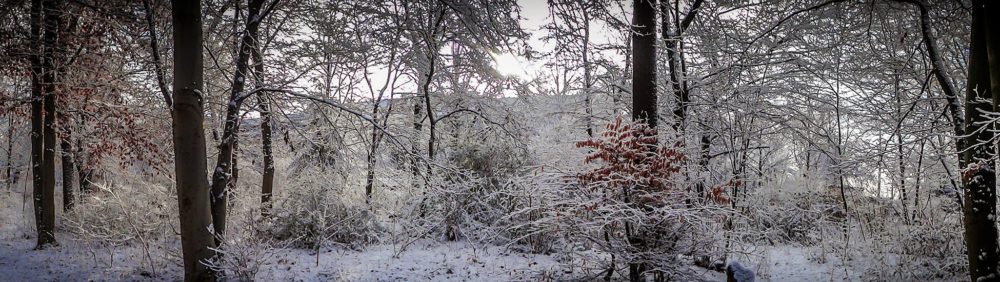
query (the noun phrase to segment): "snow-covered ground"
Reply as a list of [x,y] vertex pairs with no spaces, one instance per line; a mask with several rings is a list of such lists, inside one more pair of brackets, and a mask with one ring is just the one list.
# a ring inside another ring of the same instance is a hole
[[[388,245],[371,246],[361,252],[341,249],[322,249],[318,256],[311,250],[291,249],[277,250],[261,265],[256,277],[258,281],[534,281],[560,271],[560,265],[552,256],[512,253],[495,246],[479,246],[460,242],[411,245],[408,250],[399,252],[398,246]],[[34,240],[30,238],[4,238],[0,244],[0,281],[131,281],[135,280],[154,281],[169,281],[180,279],[179,267],[173,266],[158,270],[155,276],[140,263],[139,257],[126,255],[130,252],[140,256],[141,251],[136,248],[118,248],[120,258],[116,258],[114,265],[110,264],[107,251],[90,254],[69,244],[45,250],[33,250]]]

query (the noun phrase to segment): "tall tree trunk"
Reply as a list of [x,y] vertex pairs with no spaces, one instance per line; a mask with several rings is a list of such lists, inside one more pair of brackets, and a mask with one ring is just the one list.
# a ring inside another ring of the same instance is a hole
[[261,20],[260,13],[264,0],[251,0],[249,6],[249,12],[247,17],[246,28],[240,43],[238,56],[236,61],[237,67],[232,83],[231,92],[227,106],[222,139],[220,143],[218,157],[212,178],[211,199],[213,225],[216,237],[221,239],[225,235],[227,216],[228,195],[227,188],[233,180],[234,164],[234,155],[238,130],[240,101],[238,101],[238,96],[243,94],[248,68],[248,63],[253,47],[257,41],[257,32]]
[[55,0],[44,1],[43,7],[45,24],[43,37],[45,48],[43,55],[43,86],[44,91],[43,100],[44,124],[42,166],[43,197],[46,199],[42,205],[43,213],[42,221],[45,221],[46,232],[52,236],[53,243],[55,243],[53,231],[55,222],[55,206],[54,202],[55,188],[55,163],[56,131],[55,127],[56,121],[56,97],[57,83],[55,61],[57,55],[58,31],[61,25],[61,1]]
[[[42,53],[46,51],[41,37],[43,0],[31,0],[31,37],[32,47],[31,57],[32,103],[31,112],[32,119],[31,146],[33,198],[37,237],[36,249],[42,249],[57,243],[53,234],[54,218],[54,201],[53,197],[54,191],[46,191],[46,181],[44,175],[44,115],[43,106],[48,86],[44,85],[46,70],[43,65]],[[43,4],[51,4],[47,2]]]
[[[273,191],[275,170],[274,166],[271,121],[271,114],[269,101],[266,91],[256,95],[258,100],[258,107],[261,118],[260,128],[261,132],[263,160],[263,168],[261,192],[261,212],[264,217],[269,216],[272,208],[272,204],[271,200]],[[255,45],[253,49],[252,58],[254,62],[254,75],[256,87],[264,87],[263,77],[264,69],[264,64],[262,50],[263,46],[254,41]]]
[[969,147],[964,152],[965,165],[962,176],[966,199],[963,207],[967,252],[971,281],[996,280],[1000,275],[998,268],[998,247],[997,238],[998,232],[995,219],[996,211],[996,178],[995,163],[992,156],[996,149],[991,141],[994,136],[989,124],[989,118],[981,113],[994,111],[994,106],[990,102],[993,98],[991,94],[991,69],[996,69],[996,61],[989,60],[987,44],[987,33],[990,28],[986,18],[1000,16],[985,14],[985,1],[974,0],[972,10],[972,26],[970,42],[970,53],[968,63],[968,80],[966,94],[966,130],[969,134],[963,143]]
[[201,262],[212,258],[215,252],[211,249],[217,246],[209,229],[212,224],[206,166],[207,156],[204,129],[203,70],[201,4],[201,0],[172,0],[172,17],[174,33],[181,36],[173,36],[174,51],[173,112],[172,116],[175,165],[175,178],[177,191],[185,281],[214,281],[215,273]]
[[[634,121],[641,121],[646,123],[648,127],[655,130],[657,125],[656,69],[656,5],[654,0],[634,0],[633,5],[633,14],[632,47],[633,53],[632,62],[633,66],[632,83],[632,117]],[[638,261],[629,262],[629,277],[631,281],[637,281],[644,280],[643,276],[647,269],[647,265],[641,257]],[[645,240],[636,235],[634,230],[626,222],[625,229],[628,243],[634,248],[644,249]],[[624,195],[626,203],[630,203],[630,194],[627,187]]]

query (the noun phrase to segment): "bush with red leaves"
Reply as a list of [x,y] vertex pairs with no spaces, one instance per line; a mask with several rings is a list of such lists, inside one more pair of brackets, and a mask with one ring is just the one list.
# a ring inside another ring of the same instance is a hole
[[[598,251],[611,255],[609,264],[604,270],[606,274],[626,275],[625,266],[642,266],[640,271],[659,277],[683,277],[688,274],[677,258],[679,254],[704,253],[714,245],[719,224],[716,220],[725,208],[698,200],[684,174],[687,158],[678,146],[657,145],[656,131],[639,122],[628,122],[619,117],[608,125],[598,138],[577,142],[575,147],[591,149],[583,164],[592,165],[574,176],[564,195],[564,203],[555,215],[559,228],[581,238],[577,242],[592,242]],[[718,203],[725,203],[724,187],[708,189],[703,197]]]
[[660,206],[671,200],[662,198],[663,192],[679,192],[687,189],[673,179],[679,174],[686,158],[684,154],[673,147],[657,146],[655,130],[649,128],[643,123],[624,123],[620,117],[607,126],[600,139],[591,139],[576,143],[577,148],[590,148],[595,150],[585,158],[585,163],[601,163],[599,167],[581,174],[577,177],[581,184],[592,189],[605,190],[591,192],[619,193],[628,200],[635,200],[638,204]]

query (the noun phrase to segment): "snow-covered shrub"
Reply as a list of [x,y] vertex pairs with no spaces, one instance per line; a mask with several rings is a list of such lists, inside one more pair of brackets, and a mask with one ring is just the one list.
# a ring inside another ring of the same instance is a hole
[[872,243],[878,247],[870,254],[875,260],[878,267],[870,269],[868,275],[885,280],[932,280],[945,279],[968,272],[968,264],[965,249],[960,214],[938,214],[934,220],[934,224],[922,223],[914,223],[908,224],[897,221],[902,219],[885,219],[891,221],[896,221],[890,226],[886,226],[884,231],[875,234],[877,242]]
[[315,177],[303,177],[287,187],[297,187],[281,194],[276,199],[275,208],[269,222],[268,232],[274,239],[294,242],[293,246],[309,248],[316,248],[325,243],[333,243],[356,249],[378,241],[378,237],[382,230],[371,213],[366,207],[359,205],[351,205],[344,201],[342,193],[334,187],[328,187],[329,183],[316,181]]
[[557,244],[561,244],[562,237],[558,229],[549,223],[552,219],[548,214],[559,200],[554,188],[563,183],[558,174],[545,172],[543,168],[538,168],[530,175],[513,179],[515,189],[505,190],[504,192],[516,197],[512,204],[503,210],[506,214],[491,225],[498,229],[495,235],[513,248],[522,248],[526,251],[534,253],[546,253],[556,251]]
[[518,175],[523,172],[525,167],[530,164],[527,150],[522,143],[496,138],[480,140],[483,142],[461,142],[456,145],[448,157],[449,163],[457,168],[473,172],[481,176],[497,180]]
[[243,228],[247,231],[242,234],[229,234],[229,238],[225,239],[218,247],[214,249],[219,255],[206,264],[212,269],[216,271],[227,280],[238,281],[257,281],[258,275],[269,260],[277,254],[276,248],[273,241],[265,236],[254,236],[254,231],[249,228]]
[[[467,239],[505,244],[511,241],[522,241],[531,236],[522,228],[513,227],[540,217],[540,213],[527,210],[539,205],[539,199],[532,196],[534,192],[530,185],[531,179],[525,175],[531,162],[524,144],[507,138],[485,138],[476,142],[459,142],[449,147],[447,158],[436,164],[428,182],[427,192],[417,201],[413,218],[414,226],[439,235],[448,240]],[[536,243],[530,248],[537,251],[544,251],[545,247]]]
[[763,194],[755,193],[748,197],[742,217],[734,217],[737,225],[745,226],[745,230],[739,233],[745,237],[750,236],[743,241],[751,243],[766,243],[771,245],[780,244],[812,245],[818,243],[819,229],[822,224],[827,223],[828,218],[824,210],[827,206],[817,202],[817,195],[813,193],[802,192],[782,193],[769,192]]
[[149,183],[142,183],[142,188],[138,188],[127,185],[118,185],[111,183],[93,183],[95,190],[80,197],[74,210],[64,214],[63,226],[70,232],[82,239],[94,242],[117,245],[128,245],[162,238],[166,235],[173,233],[171,226],[176,218],[176,207],[160,199],[168,199],[173,196],[167,188]]
[[80,196],[74,210],[63,214],[61,226],[65,230],[74,235],[73,239],[91,250],[96,262],[98,250],[106,249],[109,254],[108,260],[110,265],[114,265],[115,253],[120,252],[120,247],[130,247],[138,250],[129,260],[135,261],[142,273],[157,273],[157,269],[169,268],[165,260],[171,259],[161,255],[163,242],[177,242],[177,214],[176,205],[170,205],[171,201],[165,200],[175,197],[168,186],[135,179],[129,173],[107,178],[103,181],[91,183],[93,190]]

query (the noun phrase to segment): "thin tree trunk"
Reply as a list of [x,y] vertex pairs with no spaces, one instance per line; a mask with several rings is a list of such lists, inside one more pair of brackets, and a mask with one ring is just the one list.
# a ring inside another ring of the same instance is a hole
[[[60,149],[62,168],[62,175],[63,181],[62,185],[63,193],[63,207],[64,211],[72,211],[76,202],[76,188],[77,183],[76,178],[77,173],[73,156],[73,150],[71,140],[72,139],[71,130],[68,123],[64,125],[65,135],[60,140]],[[65,115],[64,110],[58,112],[62,115]],[[61,120],[66,121],[69,119],[63,117]]]
[[[422,113],[423,106],[421,102],[422,95],[426,95],[423,91],[423,87],[420,87],[417,94],[413,98],[413,125],[412,123],[413,133],[411,137],[411,171],[412,175],[411,184],[414,188],[419,188],[420,182],[418,178],[420,177],[420,152],[421,148],[419,140],[422,132],[423,119],[424,117]],[[421,80],[426,78],[423,74],[418,74]]]
[[[664,0],[660,3],[661,13],[661,36],[664,43],[666,54],[667,65],[669,73],[669,82],[677,104],[674,109],[673,114],[676,119],[673,128],[678,136],[682,135],[687,117],[687,113],[690,102],[690,98],[688,88],[684,80],[686,75],[683,48],[683,39],[682,35],[690,25],[696,17],[704,0],[696,0],[691,3],[691,7],[682,20],[678,19],[674,16],[674,23],[670,22],[670,1]],[[675,14],[679,14],[676,7],[677,2],[674,2]]]
[[167,108],[171,107],[173,102],[171,98],[171,95],[167,87],[162,68],[162,62],[158,45],[158,38],[155,23],[155,16],[154,11],[149,2],[149,0],[143,0],[143,5],[145,12],[145,18],[150,38],[150,50],[157,84]]
[[[433,161],[435,155],[436,123],[437,123],[434,117],[434,113],[429,92],[430,86],[435,70],[435,66],[437,54],[435,53],[429,55],[429,61],[430,61],[426,78],[422,87],[424,95],[423,95],[427,117],[429,122],[429,135],[427,148],[428,152],[429,161]],[[431,164],[427,163],[427,173],[431,174]]]
[[917,218],[918,212],[919,209],[921,215],[923,214],[924,210],[919,207],[920,196],[921,178],[923,174],[923,165],[924,155],[926,140],[922,140],[919,149],[918,158],[915,177],[914,186],[913,208],[912,219],[914,222]]
[[[266,217],[270,215],[272,207],[271,199],[273,192],[275,170],[274,166],[270,106],[266,92],[262,92],[257,95],[259,112],[261,117],[261,122],[260,126],[262,142],[263,166],[261,193],[261,210],[262,216]],[[263,77],[264,67],[262,48],[258,42],[255,42],[252,55],[254,63],[254,75],[256,87],[264,87]]]
[[593,88],[592,72],[589,54],[590,48],[590,11],[587,4],[581,4],[581,10],[583,17],[583,41],[582,60],[584,71],[584,87],[586,134],[591,139],[594,135],[593,98],[592,86]]
[[8,115],[8,130],[7,159],[6,174],[7,180],[6,182],[8,191],[13,191],[13,186],[15,183],[15,178],[12,171],[13,154],[14,132],[14,115]]
[[[366,160],[366,181],[365,188],[366,204],[370,204],[374,185],[376,160],[375,156],[378,149],[380,140],[378,128],[373,126],[371,134],[371,144],[368,150]],[[378,123],[379,108],[380,100],[375,100],[373,108],[372,122],[376,124]]]
[[212,223],[206,165],[207,155],[203,124],[205,113],[203,95],[203,71],[201,5],[201,0],[174,0],[172,15],[174,34],[183,36],[173,36],[174,55],[173,110],[172,118],[175,165],[175,177],[178,200],[179,216],[185,281],[211,281],[215,279],[215,273],[201,262],[212,258],[216,252],[212,250],[216,245],[210,230]]
[[[75,141],[76,144],[74,153],[74,157],[78,174],[77,180],[80,193],[83,194],[89,193],[92,189],[91,184],[91,179],[93,172],[93,168],[89,167],[83,147],[82,138],[76,138]],[[80,119],[78,128],[84,128],[85,122]]]
[[[907,206],[908,200],[905,182],[906,178],[905,172],[904,151],[904,147],[901,126],[900,126],[895,129],[897,144],[896,143],[897,150],[897,156],[899,176],[899,187],[901,195],[902,210],[904,221],[909,217],[909,212]],[[897,73],[894,82],[894,94],[896,102],[896,116],[902,119],[904,115],[902,111],[902,105],[901,94],[899,90],[899,78]],[[902,125],[903,121],[901,119],[898,124]]]
[[445,16],[447,13],[447,8],[442,8],[437,13],[436,17],[430,19],[429,25],[432,31],[423,38],[426,49],[426,56],[428,64],[421,89],[423,93],[424,105],[429,125],[428,127],[429,133],[427,148],[428,152],[428,161],[426,165],[427,174],[430,175],[432,171],[431,163],[434,159],[435,155],[436,127],[437,121],[434,116],[434,112],[430,95],[430,89],[436,70],[436,64],[439,56],[438,52],[439,48],[438,42],[439,30],[444,22]]
[[[953,128],[955,132],[956,136],[965,136],[965,127],[964,123],[965,119],[961,107],[961,103],[957,95],[958,91],[949,78],[946,76],[944,63],[942,60],[939,49],[936,42],[937,39],[932,26],[928,9],[922,0],[912,0],[911,3],[915,4],[918,8],[920,15],[921,32],[926,50],[928,54],[928,58],[933,67],[932,71],[939,85],[944,93],[947,103],[947,107],[951,115]],[[956,142],[956,147],[959,153],[959,168],[965,168],[964,158],[960,154],[965,147],[962,143],[962,138],[958,138]]]
[[257,41],[257,32],[261,20],[260,13],[264,0],[252,0],[248,8],[249,12],[247,17],[246,30],[242,37],[236,62],[237,68],[233,79],[229,101],[226,107],[226,114],[223,129],[222,139],[218,147],[219,151],[215,168],[213,172],[211,190],[211,201],[213,225],[216,237],[220,239],[225,236],[227,216],[228,194],[227,188],[233,180],[234,164],[234,155],[238,130],[240,101],[236,100],[244,90],[249,58],[251,54],[253,47]]

